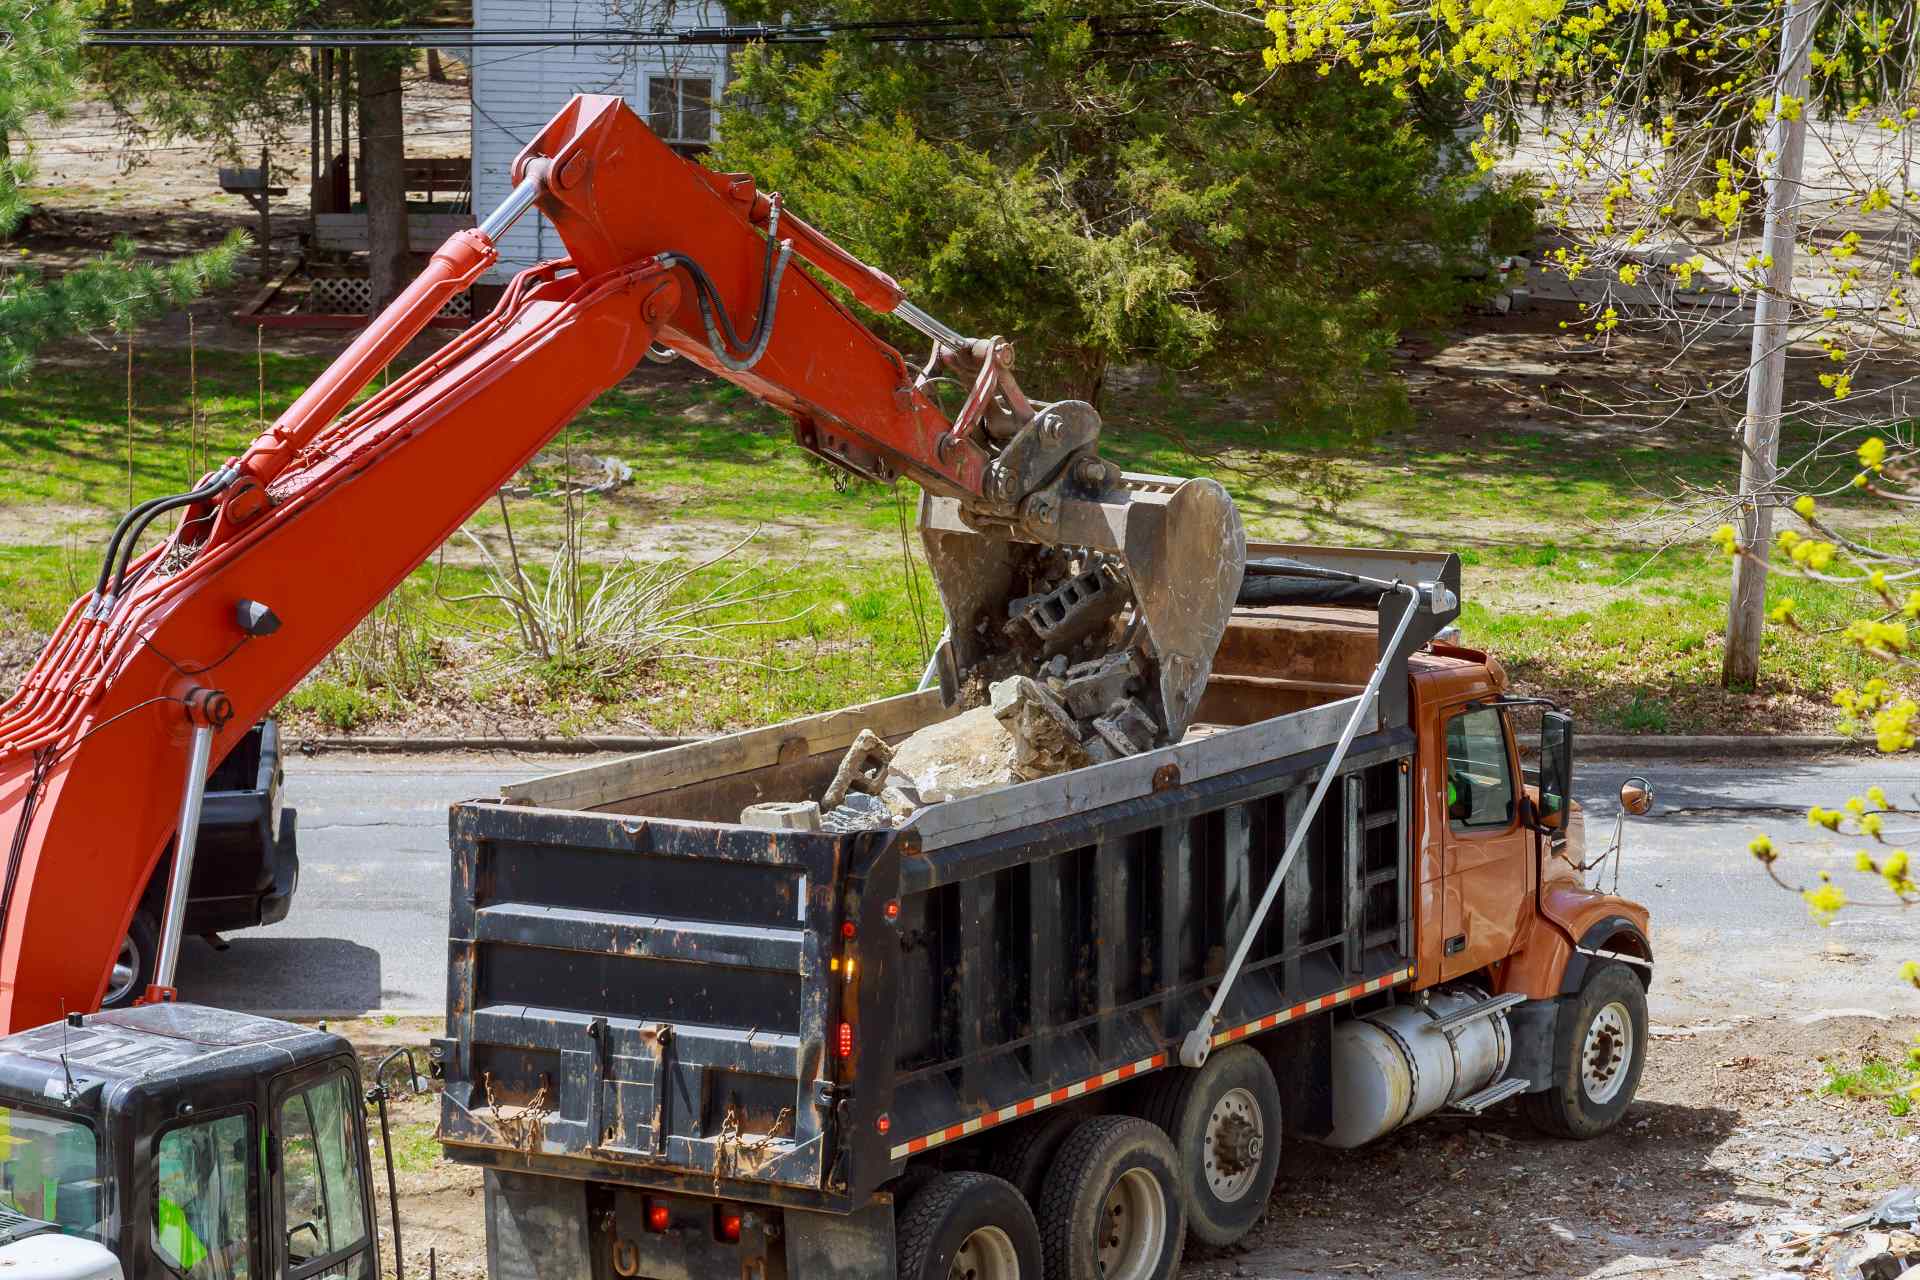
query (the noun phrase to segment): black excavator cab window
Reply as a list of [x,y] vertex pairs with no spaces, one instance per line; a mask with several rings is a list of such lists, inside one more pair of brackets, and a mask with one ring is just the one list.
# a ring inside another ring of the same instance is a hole
[[323,1277],[345,1280],[374,1280],[373,1249],[366,1216],[361,1157],[364,1150],[357,1126],[358,1098],[346,1073],[335,1071],[283,1097],[277,1107],[288,1280]]
[[16,1105],[0,1106],[0,1214],[16,1215],[54,1225],[67,1234],[82,1236],[106,1243],[104,1221],[107,1208],[97,1135],[92,1127],[81,1120],[54,1116]]
[[163,1264],[188,1280],[249,1280],[256,1272],[252,1242],[258,1238],[255,1145],[250,1138],[250,1110],[195,1121],[163,1132],[156,1145],[156,1178],[152,1246]]

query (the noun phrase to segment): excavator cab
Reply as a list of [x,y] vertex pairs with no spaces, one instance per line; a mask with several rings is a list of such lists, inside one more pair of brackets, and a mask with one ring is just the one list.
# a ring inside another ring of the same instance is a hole
[[26,1266],[14,1274],[96,1280],[124,1277],[179,1277],[183,1280],[302,1280],[306,1277],[377,1280],[379,1268],[361,1073],[351,1045],[335,1034],[261,1017],[186,1004],[161,1003],[80,1016],[0,1038],[0,1268]]

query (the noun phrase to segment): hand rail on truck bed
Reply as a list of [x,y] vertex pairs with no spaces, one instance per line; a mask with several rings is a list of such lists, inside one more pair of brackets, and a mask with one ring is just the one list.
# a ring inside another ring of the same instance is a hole
[[1236,947],[1235,952],[1208,1007],[1183,1042],[1180,1055],[1181,1064],[1196,1069],[1204,1065],[1210,1055],[1215,1024],[1288,873],[1305,840],[1325,796],[1376,697],[1416,613],[1423,604],[1437,614],[1453,608],[1457,602],[1448,588],[1437,582],[1411,586],[1398,579],[1389,582],[1354,573],[1288,561],[1277,567],[1286,574],[1348,582],[1407,595],[1408,601],[1391,640],[1386,646],[1355,706],[1298,822],[1294,826],[1284,853]]

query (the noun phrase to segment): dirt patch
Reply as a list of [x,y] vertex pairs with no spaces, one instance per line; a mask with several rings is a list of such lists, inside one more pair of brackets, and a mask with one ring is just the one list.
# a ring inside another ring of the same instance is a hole
[[1481,1119],[1443,1118],[1417,1125],[1359,1152],[1338,1152],[1292,1143],[1269,1212],[1240,1248],[1190,1251],[1183,1275],[1193,1277],[1363,1276],[1426,1280],[1537,1276],[1749,1276],[1791,1269],[1812,1277],[1828,1277],[1862,1238],[1857,1230],[1791,1252],[1773,1247],[1796,1228],[1831,1225],[1920,1175],[1920,1150],[1912,1124],[1891,1118],[1882,1104],[1817,1096],[1825,1077],[1817,1057],[1903,1057],[1908,1038],[1881,1021],[1847,1018],[1810,1027],[1766,1019],[1717,1030],[1657,1029],[1637,1101],[1617,1131],[1586,1144],[1544,1139],[1508,1107]]
[[[1822,1058],[1903,1057],[1910,1038],[1890,1023],[1843,1018],[1811,1026],[1760,1018],[1731,1026],[1656,1029],[1638,1099],[1617,1131],[1587,1144],[1543,1139],[1506,1106],[1488,1117],[1431,1119],[1354,1153],[1290,1142],[1269,1211],[1242,1244],[1226,1251],[1190,1246],[1181,1275],[1188,1280],[1280,1280],[1284,1277],[1368,1276],[1405,1280],[1492,1280],[1533,1276],[1726,1278],[1788,1272],[1828,1280],[1865,1238],[1861,1228],[1781,1248],[1871,1205],[1888,1189],[1920,1181],[1920,1127],[1891,1117],[1881,1103],[1821,1097]],[[398,1175],[409,1273],[425,1275],[429,1249],[442,1276],[483,1277],[485,1244],[479,1171],[436,1157]],[[399,1035],[423,1044],[425,1032],[360,1023],[342,1027],[371,1064]],[[428,1095],[393,1104],[393,1123],[414,1129],[437,1116],[437,1097]]]

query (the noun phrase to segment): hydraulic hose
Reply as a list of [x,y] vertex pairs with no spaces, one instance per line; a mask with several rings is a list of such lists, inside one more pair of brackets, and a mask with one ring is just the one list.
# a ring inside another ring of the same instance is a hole
[[158,504],[166,500],[163,496],[143,502],[128,510],[118,523],[108,543],[96,584],[95,593],[96,598],[104,596],[118,555],[122,540],[131,526]]
[[[154,519],[168,512],[213,498],[229,486],[238,474],[230,468],[222,467],[202,486],[186,493],[150,500],[131,511],[122,521],[110,543],[96,595],[108,601],[118,598],[123,589],[133,553],[146,529]],[[116,555],[119,563],[113,573],[111,590],[107,592],[108,570],[114,566]]]
[[[753,331],[745,342],[738,336],[717,288],[699,263],[684,253],[667,251],[658,257],[663,266],[684,269],[692,280],[710,349],[723,366],[735,372],[747,372],[761,360],[772,337],[779,284],[792,252],[792,242],[777,239],[780,205],[776,197],[769,210],[763,290],[759,311]],[[733,354],[735,350],[746,350],[744,358]]]

